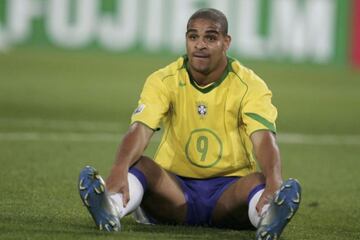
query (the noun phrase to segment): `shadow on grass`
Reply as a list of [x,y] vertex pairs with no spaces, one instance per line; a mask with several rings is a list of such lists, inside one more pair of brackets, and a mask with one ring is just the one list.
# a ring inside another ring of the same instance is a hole
[[128,226],[124,226],[124,231],[131,231],[144,234],[151,235],[167,235],[173,238],[200,239],[242,239],[246,240],[250,239],[254,239],[255,235],[255,231],[242,231],[227,229],[212,228],[206,227],[202,227],[171,225],[145,225],[135,223],[131,224],[128,224]]
[[56,239],[75,239],[90,238],[119,239],[120,235],[122,239],[154,239],[158,240],[167,239],[237,239],[247,240],[254,239],[255,233],[252,231],[240,231],[224,229],[220,229],[201,227],[180,226],[166,225],[147,225],[137,224],[131,217],[127,217],[122,220],[122,231],[117,233],[108,233],[97,230],[92,220],[88,217],[81,216],[77,217],[72,216],[66,217],[56,217],[36,215],[13,216],[7,215],[0,215],[0,236],[7,238],[23,238],[46,239],[56,237]]

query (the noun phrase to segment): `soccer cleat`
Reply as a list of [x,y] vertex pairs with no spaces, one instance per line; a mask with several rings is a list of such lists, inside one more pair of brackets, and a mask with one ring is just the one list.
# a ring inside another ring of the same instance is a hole
[[268,209],[261,219],[256,234],[256,240],[274,240],[279,239],[280,235],[287,224],[292,218],[298,209],[301,199],[301,187],[298,181],[294,179],[289,179],[282,184],[279,191],[276,192],[272,201]]
[[96,226],[101,230],[110,231],[119,231],[121,227],[117,211],[112,202],[107,195],[105,188],[105,182],[94,168],[90,166],[86,166],[80,173],[79,178],[79,183],[78,185],[80,196],[84,204],[87,208],[95,222]]

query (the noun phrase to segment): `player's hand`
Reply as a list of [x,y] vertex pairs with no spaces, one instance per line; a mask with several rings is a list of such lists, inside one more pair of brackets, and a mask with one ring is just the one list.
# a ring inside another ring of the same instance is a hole
[[256,206],[256,209],[259,215],[260,215],[263,213],[263,209],[265,205],[269,204],[273,197],[275,193],[279,188],[280,187],[282,182],[280,180],[278,181],[274,181],[271,184],[267,183],[264,191],[260,197],[260,198]]
[[271,189],[266,189],[266,187],[260,198],[256,206],[256,209],[259,215],[260,216],[265,205],[269,204],[275,192]]
[[116,167],[114,167],[111,172],[110,176],[107,178],[106,183],[106,187],[109,193],[122,193],[123,207],[127,207],[126,206],[130,199],[129,195],[128,176],[128,172],[129,171],[120,169],[121,170],[116,169]]

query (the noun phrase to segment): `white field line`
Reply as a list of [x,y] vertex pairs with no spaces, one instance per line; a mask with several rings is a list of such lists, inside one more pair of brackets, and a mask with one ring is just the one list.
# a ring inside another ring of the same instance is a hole
[[106,122],[102,121],[98,122],[92,121],[81,121],[61,120],[57,120],[34,118],[21,119],[17,118],[0,118],[0,126],[19,127],[27,128],[25,127],[48,129],[56,130],[75,131],[95,131],[114,132],[118,131],[123,126],[121,122],[118,123],[114,122]]
[[[67,142],[120,142],[123,136],[122,134],[110,133],[87,133],[65,132],[0,132],[0,141],[44,141]],[[278,142],[285,144],[293,144],[316,145],[360,145],[360,135],[312,135],[287,133],[283,133],[278,135]],[[152,142],[160,142],[160,134],[153,136]]]
[[297,144],[320,145],[360,145],[360,135],[335,135],[327,134],[317,135],[311,134],[289,133],[279,133],[278,136],[278,142],[280,143],[291,144]]
[[[58,120],[34,119],[0,118],[0,127],[18,127],[29,128],[29,131],[8,131],[0,132],[0,141],[45,141],[68,142],[120,142],[123,136],[119,131],[122,125],[120,121],[119,123],[111,122],[72,121]],[[278,133],[278,143],[291,144],[324,145],[360,145],[360,135],[346,135],[324,134],[318,135],[312,134],[290,133]],[[160,134],[155,134],[152,140],[154,142],[160,142]],[[42,131],[30,131],[35,128],[42,129]],[[56,130],[63,130],[61,131],[54,131]]]
[[65,132],[0,132],[0,141],[44,141],[67,142],[121,142],[122,134],[104,133],[87,133]]

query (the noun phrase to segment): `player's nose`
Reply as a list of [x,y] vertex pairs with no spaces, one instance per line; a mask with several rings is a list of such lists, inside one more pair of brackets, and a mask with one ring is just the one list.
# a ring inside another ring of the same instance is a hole
[[199,38],[196,42],[195,47],[197,49],[203,49],[207,47],[205,41],[203,39]]

